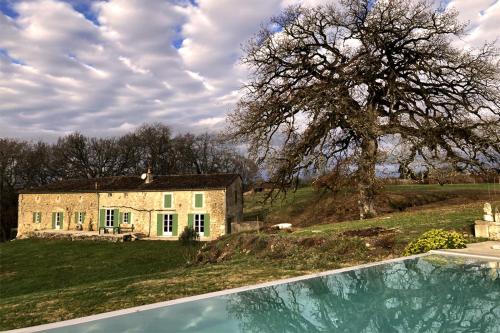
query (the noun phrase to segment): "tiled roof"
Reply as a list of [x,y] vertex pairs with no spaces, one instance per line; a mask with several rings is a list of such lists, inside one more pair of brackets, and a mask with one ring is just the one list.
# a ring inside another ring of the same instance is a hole
[[77,193],[94,192],[119,191],[151,191],[174,190],[205,189],[213,189],[226,188],[233,183],[236,179],[241,177],[237,174],[195,174],[193,175],[164,175],[160,176],[156,175],[153,176],[153,181],[147,184],[138,176],[124,176],[106,177],[91,179],[70,179],[58,181],[50,184],[38,187],[21,190],[20,193],[68,193],[73,192]]

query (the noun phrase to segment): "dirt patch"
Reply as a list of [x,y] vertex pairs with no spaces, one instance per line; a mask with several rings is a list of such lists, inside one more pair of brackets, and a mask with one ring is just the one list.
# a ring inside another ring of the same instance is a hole
[[4,278],[13,277],[16,275],[16,272],[0,272],[0,277]]
[[291,237],[285,234],[235,234],[230,237],[225,237],[220,240],[206,243],[196,256],[196,264],[218,263],[249,256],[262,260],[269,260],[276,263],[281,268],[298,270],[305,269],[329,269],[338,268],[340,262],[352,259],[363,259],[369,254],[370,250],[363,239],[359,237],[346,237],[342,235],[300,237]]

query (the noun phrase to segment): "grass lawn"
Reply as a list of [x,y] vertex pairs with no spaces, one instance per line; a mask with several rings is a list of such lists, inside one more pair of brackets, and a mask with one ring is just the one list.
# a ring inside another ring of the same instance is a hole
[[192,256],[193,248],[180,246],[177,242],[155,241],[144,241],[121,243],[116,243],[81,241],[34,240],[19,240],[0,244],[0,330],[18,328],[63,320],[135,306],[193,295],[285,277],[303,274],[303,271],[293,271],[272,266],[272,263],[261,262],[252,258],[213,265],[190,266],[185,263]]
[[[472,233],[473,223],[476,220],[481,219],[483,202],[474,203],[411,211],[394,213],[363,221],[359,220],[313,226],[304,228],[294,232],[292,235],[297,236],[329,234],[372,227],[395,228],[398,232],[398,238],[406,243],[414,239],[419,235],[430,229],[436,228],[440,228],[448,230],[455,230]],[[500,201],[491,202],[495,206],[500,205]]]
[[[473,221],[482,215],[482,200],[468,203],[448,203],[443,206],[425,206],[400,212],[385,214],[375,219],[322,224],[299,228],[292,233],[266,234],[238,234],[225,237],[205,248],[217,250],[217,257],[202,264],[187,264],[198,249],[182,246],[176,242],[154,241],[141,241],[122,243],[92,242],[88,241],[20,240],[0,244],[0,330],[18,328],[63,320],[219,290],[310,273],[316,271],[347,266],[399,256],[405,245],[427,230],[434,228],[453,229],[470,233]],[[287,197],[281,206],[268,208],[286,214],[291,214],[304,208],[316,194],[310,187],[304,187],[292,196]],[[393,238],[386,239],[378,245],[379,237],[344,236],[343,232],[364,229],[371,227],[392,229]],[[484,185],[465,185],[468,191],[485,191]],[[439,186],[425,191],[443,191]],[[247,201],[246,208],[252,208],[252,203]],[[224,251],[229,251],[227,258],[223,258]],[[254,208],[263,209],[254,202]],[[390,191],[403,191],[398,187]],[[422,191],[418,187],[410,191]],[[500,205],[499,198],[493,204]]]

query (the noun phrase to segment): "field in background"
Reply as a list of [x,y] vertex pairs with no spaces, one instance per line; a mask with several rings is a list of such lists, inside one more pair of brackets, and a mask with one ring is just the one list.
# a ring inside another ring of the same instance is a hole
[[376,218],[363,221],[354,220],[339,222],[333,217],[319,217],[329,211],[323,208],[330,202],[328,197],[316,192],[310,187],[303,187],[276,206],[258,204],[259,194],[249,198],[245,206],[247,216],[256,211],[264,211],[275,220],[280,217],[285,221],[306,217],[317,207],[322,209],[312,224],[296,229],[290,233],[243,233],[226,236],[215,242],[208,244],[198,253],[198,248],[185,247],[176,242],[142,241],[123,243],[41,240],[21,240],[0,244],[0,330],[23,327],[73,318],[193,295],[336,268],[343,267],[400,256],[403,248],[422,233],[433,228],[453,229],[468,235],[470,241],[478,241],[471,236],[473,221],[481,217],[484,199],[491,198],[494,205],[500,205],[498,185],[490,189],[488,184],[473,185],[411,185],[387,186],[384,195],[394,202],[399,198],[401,205],[426,202],[422,205],[406,207],[401,211],[397,208]]
[[[246,193],[245,198],[244,218],[248,221],[253,220],[265,221],[269,224],[289,222],[295,226],[302,227],[357,219],[358,215],[357,198],[354,192],[347,192],[339,193],[334,198],[330,192],[319,191],[310,186],[299,187],[296,191],[290,191],[285,195],[280,195],[273,201],[264,201],[267,196],[267,192],[253,193]],[[489,201],[500,200],[500,184],[471,184],[443,185],[433,184],[431,185],[388,185],[383,188],[377,198],[378,213],[382,215],[389,213],[439,207],[445,207],[450,205],[463,204],[480,201]]]

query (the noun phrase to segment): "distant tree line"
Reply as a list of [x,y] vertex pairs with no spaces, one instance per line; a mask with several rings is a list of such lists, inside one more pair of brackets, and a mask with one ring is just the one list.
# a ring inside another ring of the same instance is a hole
[[169,127],[159,123],[142,126],[133,132],[120,137],[98,138],[85,136],[79,133],[75,133],[59,138],[56,143],[35,142],[4,138],[0,138],[0,240],[8,239],[11,228],[17,227],[17,194],[20,189],[47,184],[61,179],[78,178],[93,178],[123,175],[139,175],[145,172],[150,165],[153,174],[195,174],[218,173],[239,173],[246,184],[252,181],[258,173],[258,168],[254,162],[240,153],[235,146],[224,141],[214,134],[203,134],[199,135],[187,134],[173,136]]

